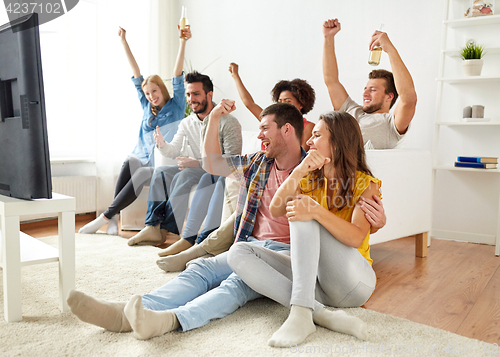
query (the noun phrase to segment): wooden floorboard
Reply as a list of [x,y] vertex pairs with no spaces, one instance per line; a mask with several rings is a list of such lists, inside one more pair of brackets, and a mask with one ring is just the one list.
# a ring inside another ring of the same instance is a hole
[[[482,341],[500,344],[500,258],[495,256],[493,246],[433,239],[426,258],[415,258],[415,237],[408,237],[371,246],[371,255],[374,261],[373,267],[377,275],[377,286],[374,293],[364,307],[376,311],[418,322]],[[35,237],[42,237],[57,234],[57,219],[21,225],[21,230]],[[76,216],[76,231],[86,223],[95,218],[95,215]],[[122,238],[127,239],[138,233],[133,231],[119,231]],[[166,247],[173,242],[167,242]]]
[[468,336],[478,339],[500,344],[500,267],[498,267],[493,276],[479,298],[474,305],[470,312],[458,328],[457,333],[461,335]]

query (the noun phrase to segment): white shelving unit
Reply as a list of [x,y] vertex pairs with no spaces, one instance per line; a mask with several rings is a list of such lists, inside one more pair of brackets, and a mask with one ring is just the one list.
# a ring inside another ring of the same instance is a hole
[[[458,156],[489,156],[500,157],[500,94],[500,35],[500,4],[496,4],[493,15],[470,18],[464,18],[463,14],[472,2],[468,0],[444,0],[444,18],[442,28],[442,41],[439,71],[437,81],[437,106],[435,124],[433,156],[434,186],[435,193],[441,189],[444,182],[435,182],[439,171],[443,170],[455,175],[468,175],[467,180],[474,183],[466,188],[473,190],[475,186],[480,187],[485,179],[491,180],[492,176],[500,184],[500,169],[454,168],[454,162]],[[461,59],[458,48],[465,46],[466,42],[472,39],[485,46],[484,66],[481,76],[465,77],[461,71]],[[439,237],[483,243],[495,244],[495,255],[500,255],[500,192],[497,200],[498,212],[494,223],[496,230],[494,235],[471,232],[458,232],[434,229],[431,235]],[[485,116],[491,121],[477,122],[465,122],[461,120],[462,110],[466,105],[485,105]],[[460,205],[455,203],[450,203],[449,217],[453,217],[452,209],[468,209],[468,204]],[[459,188],[456,194],[460,195]]]

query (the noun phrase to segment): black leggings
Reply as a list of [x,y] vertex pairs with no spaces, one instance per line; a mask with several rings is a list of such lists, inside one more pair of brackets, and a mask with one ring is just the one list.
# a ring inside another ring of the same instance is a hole
[[114,198],[113,202],[103,214],[106,218],[110,219],[136,200],[145,185],[150,183],[154,167],[150,167],[141,163],[141,161],[136,157],[129,156],[123,164],[116,183]]

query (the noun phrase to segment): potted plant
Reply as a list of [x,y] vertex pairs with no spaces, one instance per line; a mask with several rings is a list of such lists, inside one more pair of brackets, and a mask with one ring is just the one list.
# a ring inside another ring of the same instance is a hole
[[483,64],[484,46],[476,44],[475,42],[470,42],[464,47],[460,49],[460,55],[463,60],[463,64],[464,72],[466,76],[480,76]]

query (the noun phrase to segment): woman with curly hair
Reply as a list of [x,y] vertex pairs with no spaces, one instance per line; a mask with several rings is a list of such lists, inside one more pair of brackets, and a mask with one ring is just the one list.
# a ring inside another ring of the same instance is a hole
[[[273,102],[280,102],[289,103],[293,105],[304,115],[308,113],[313,108],[315,100],[315,90],[304,80],[298,78],[291,81],[285,80],[279,81],[274,87],[271,92]],[[260,122],[260,114],[263,109],[255,103],[252,97],[244,85],[238,73],[239,66],[235,63],[231,63],[229,69],[232,76],[235,81],[240,97],[245,105]],[[302,138],[301,146],[307,151],[309,148],[306,142],[311,136],[314,123],[307,121],[304,117],[304,132]]]

